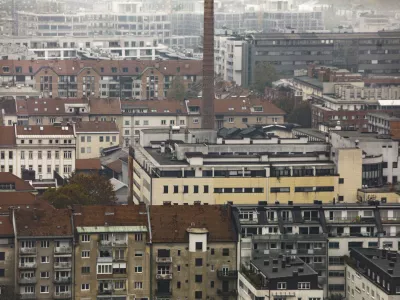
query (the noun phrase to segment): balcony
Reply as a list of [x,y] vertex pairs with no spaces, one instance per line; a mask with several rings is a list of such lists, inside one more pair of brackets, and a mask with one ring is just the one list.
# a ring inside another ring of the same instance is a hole
[[20,294],[20,299],[36,299],[36,294],[34,293],[22,293],[24,294]]
[[37,266],[36,262],[32,263],[19,263],[19,268],[22,269],[32,269],[37,267]]
[[172,262],[172,257],[161,257],[157,256],[156,258],[156,262],[158,263],[165,264],[171,264]]
[[238,277],[238,271],[234,270],[229,271],[225,271],[219,270],[221,271],[217,271],[217,274],[218,278],[222,280],[227,279],[237,279]]
[[120,257],[114,257],[112,260],[115,262],[122,262],[127,261],[127,257],[123,257],[119,256]]
[[29,278],[20,278],[19,277],[18,282],[20,285],[29,284],[27,285],[32,284],[36,284],[37,280],[36,277],[31,277]]
[[217,289],[217,295],[224,297],[235,296],[237,296],[237,290],[234,289],[226,290],[225,291],[220,289]]
[[72,247],[57,247],[55,248],[54,249],[54,254],[72,254]]
[[53,282],[57,284],[70,284],[72,280],[71,281],[71,277],[58,277],[54,278]]
[[172,273],[168,273],[170,274],[156,274],[156,279],[159,280],[172,280]]
[[171,298],[172,296],[172,290],[167,291],[165,290],[156,290],[155,293],[156,297],[159,298]]
[[297,240],[318,241],[325,241],[329,235],[325,234],[267,234],[265,235],[253,235],[253,239],[254,241],[258,241],[277,240],[275,241],[282,240]]
[[71,292],[55,292],[53,297],[55,298],[53,299],[71,299],[72,297],[72,296]]
[[57,269],[67,268],[71,268],[72,265],[71,262],[54,262],[54,268]]
[[97,257],[97,262],[100,263],[109,263],[113,261],[113,259],[110,255],[109,257]]
[[23,254],[28,255],[36,254],[37,250],[36,248],[20,248],[20,254],[25,255]]

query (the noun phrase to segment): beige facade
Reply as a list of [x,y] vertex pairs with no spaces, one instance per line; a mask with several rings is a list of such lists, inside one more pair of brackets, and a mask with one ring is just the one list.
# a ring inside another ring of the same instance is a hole
[[120,139],[119,131],[109,132],[84,132],[78,131],[80,132],[76,132],[77,148],[77,159],[84,159],[95,158],[100,157],[103,149],[115,146],[118,146],[120,143],[119,137]]

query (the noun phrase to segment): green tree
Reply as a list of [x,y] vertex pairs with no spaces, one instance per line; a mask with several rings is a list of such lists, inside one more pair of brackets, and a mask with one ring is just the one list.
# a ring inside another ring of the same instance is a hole
[[43,198],[57,208],[65,208],[76,204],[85,205],[94,205],[98,204],[101,205],[114,204],[117,199],[111,183],[105,176],[101,176],[97,174],[73,174],[67,184],[57,189],[49,189],[43,194]]
[[296,107],[293,110],[288,116],[287,118],[287,122],[291,123],[295,123],[300,125],[303,127],[310,128],[311,126],[311,109],[309,103],[305,102],[300,104]]
[[261,94],[264,94],[266,85],[267,86],[272,86],[272,82],[273,82],[279,79],[278,75],[274,67],[274,66],[267,62],[258,62],[256,65],[254,72],[254,78],[252,88],[254,90]]
[[176,76],[172,81],[168,90],[167,95],[168,99],[175,100],[184,100],[185,96],[185,87],[184,82],[182,76]]

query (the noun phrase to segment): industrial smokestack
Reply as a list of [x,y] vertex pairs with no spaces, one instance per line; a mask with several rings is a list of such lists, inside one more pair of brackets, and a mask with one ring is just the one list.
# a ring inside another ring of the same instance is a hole
[[214,106],[215,95],[214,90],[214,0],[204,0],[204,22],[203,45],[203,79],[202,102],[202,129],[214,129],[215,125]]

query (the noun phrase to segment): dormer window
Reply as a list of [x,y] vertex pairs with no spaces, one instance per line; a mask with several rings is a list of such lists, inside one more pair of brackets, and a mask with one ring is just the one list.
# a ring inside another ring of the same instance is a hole
[[261,106],[254,106],[254,111],[257,112],[263,112],[263,107]]

